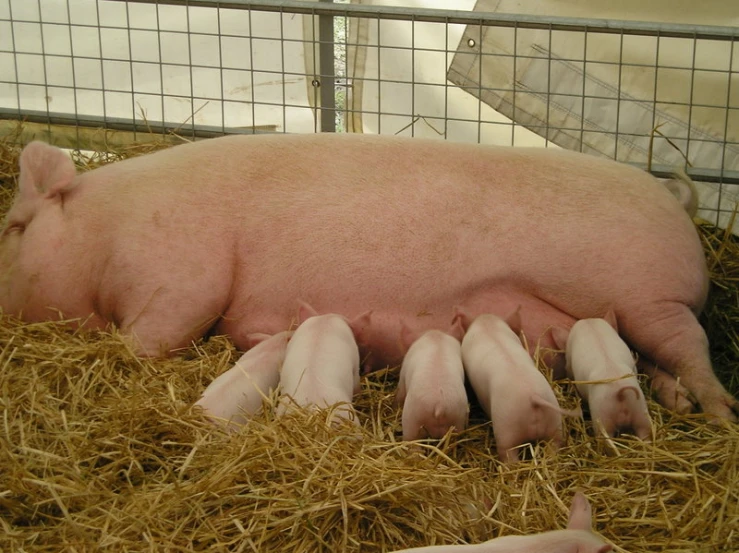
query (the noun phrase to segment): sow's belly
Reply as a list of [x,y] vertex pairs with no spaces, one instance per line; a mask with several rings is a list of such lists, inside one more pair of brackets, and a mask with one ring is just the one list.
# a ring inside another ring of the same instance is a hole
[[[397,341],[402,322],[414,329],[448,329],[457,304],[473,315],[488,311],[504,317],[521,305],[523,329],[532,347],[550,324],[570,325],[574,318],[602,316],[609,307],[628,309],[637,298],[641,303],[663,299],[699,303],[704,284],[702,251],[691,221],[676,201],[651,178],[634,169],[584,156],[546,152],[455,148],[455,171],[439,159],[452,150],[415,142],[405,150],[402,164],[388,152],[387,163],[363,171],[342,162],[323,166],[320,176],[303,169],[298,180],[282,165],[276,165],[262,188],[252,190],[237,249],[240,253],[230,302],[218,331],[230,333],[239,348],[248,332],[279,332],[296,320],[298,299],[310,303],[319,312],[336,312],[351,318],[373,309],[368,345],[375,355],[389,364],[401,360]],[[678,267],[686,269],[655,275],[644,267]]]
[[[272,287],[257,284],[242,302],[237,301],[216,327],[216,332],[230,335],[238,349],[247,349],[246,335],[254,332],[275,333],[289,328],[297,322],[298,300],[308,301],[319,313],[339,313],[351,319],[368,310],[372,310],[369,328],[360,336],[365,364],[377,368],[401,363],[403,354],[400,341],[402,325],[406,325],[412,330],[449,330],[458,305],[474,316],[488,311],[505,317],[520,307],[522,316],[522,328],[532,349],[551,324],[570,326],[574,321],[573,317],[533,294],[521,289],[514,283],[501,278],[490,278],[483,282],[466,283],[459,279],[460,271],[446,275],[438,273],[426,282],[401,279],[402,270],[397,269],[378,272],[379,278],[354,278],[313,280]],[[542,346],[553,347],[546,336]],[[367,353],[372,355],[367,363]],[[361,273],[366,277],[373,273]]]

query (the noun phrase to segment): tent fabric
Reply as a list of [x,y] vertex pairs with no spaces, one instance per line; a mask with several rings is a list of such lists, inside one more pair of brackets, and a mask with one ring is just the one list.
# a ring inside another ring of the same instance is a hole
[[[739,176],[739,52],[732,42],[611,34],[415,23],[359,19],[350,21],[350,42],[356,44],[348,56],[348,73],[352,79],[349,130],[442,138],[450,140],[526,146],[557,146],[646,166],[650,158],[652,168],[669,171],[689,160],[693,171],[714,176]],[[547,0],[536,2],[509,0],[482,0],[455,3],[454,9],[492,12],[710,25],[739,24],[739,12],[721,0],[702,3],[662,0],[646,3],[633,0]],[[700,182],[698,188],[701,200],[700,216],[725,227],[739,198],[739,185]],[[364,4],[442,8],[449,5],[435,0],[352,0]],[[414,56],[406,55],[411,46],[424,51]],[[439,67],[447,68],[441,78]]]
[[291,132],[312,132],[316,131],[314,76],[321,73],[313,49],[315,38],[313,17],[225,8],[162,5],[84,0],[45,0],[41,2],[12,2],[12,12],[0,2],[0,51],[13,53],[0,56],[0,108],[7,110],[34,111],[181,124],[220,126],[230,129],[258,128]]

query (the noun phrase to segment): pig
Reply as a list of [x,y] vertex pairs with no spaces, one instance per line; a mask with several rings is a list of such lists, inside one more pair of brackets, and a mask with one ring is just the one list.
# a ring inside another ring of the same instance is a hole
[[588,500],[581,492],[577,492],[573,497],[567,529],[551,531],[525,536],[505,536],[493,539],[479,544],[461,545],[447,545],[420,547],[395,551],[394,553],[573,553],[607,553],[613,550],[613,546],[607,543],[592,531],[592,509]]
[[280,371],[285,355],[287,344],[292,332],[284,331],[271,336],[259,334],[247,336],[251,349],[242,355],[235,365],[212,381],[195,403],[213,420],[224,422],[227,428],[234,429],[248,421],[248,416],[256,414],[261,408],[264,401],[279,384]]
[[358,425],[359,421],[351,404],[353,395],[360,391],[360,361],[358,345],[355,336],[362,336],[363,329],[369,322],[371,312],[366,312],[350,322],[342,315],[332,314],[320,315],[308,304],[301,301],[298,318],[300,323],[288,344],[280,376],[281,399],[276,410],[278,416],[284,415],[296,406],[325,408],[342,403],[332,414],[330,423],[342,418],[349,419]]
[[[580,320],[570,330],[554,327],[552,331],[557,346],[566,351],[566,364],[568,376],[574,380],[581,396],[587,401],[594,424],[601,426],[608,436],[614,436],[619,430],[633,429],[638,438],[649,440],[652,435],[652,426],[645,398],[636,376],[635,360],[627,344],[620,338],[614,313],[610,310],[604,318],[595,318]],[[592,383],[588,381],[604,381]]]
[[[32,142],[21,152],[18,191],[0,235],[0,308],[29,322],[72,317],[89,328],[118,327],[142,356],[168,354],[207,334],[228,334],[238,349],[246,349],[249,333],[274,334],[289,327],[297,299],[305,300],[322,313],[338,313],[351,320],[371,308],[373,315],[364,353],[371,352],[375,368],[400,364],[403,353],[397,342],[402,322],[416,332],[447,329],[454,306],[463,304],[472,317],[485,312],[504,316],[521,304],[522,330],[530,347],[555,348],[548,330],[552,325],[571,326],[576,320],[599,316],[612,306],[625,341],[644,358],[678,379],[705,412],[734,421],[739,404],[723,387],[712,370],[707,338],[697,319],[709,292],[706,262],[696,229],[680,202],[659,181],[642,170],[609,160],[565,150],[503,147],[385,136],[319,133],[314,135],[263,135],[222,137],[185,144],[78,174],[64,151],[41,142]],[[564,373],[564,357],[555,353],[553,369]]]
[[689,391],[677,380],[665,371],[644,359],[639,358],[637,362],[638,372],[647,375],[649,379],[649,386],[651,391],[661,405],[680,414],[687,414],[694,410],[694,401]]
[[458,308],[455,317],[466,331],[461,349],[465,371],[472,387],[482,407],[491,419],[498,453],[503,462],[515,462],[519,460],[519,445],[539,439],[550,440],[558,449],[563,441],[562,414],[578,416],[579,412],[562,410],[548,381],[535,365],[533,360],[513,329],[521,329],[520,313],[518,309],[505,320],[491,314],[478,315],[474,320],[465,312]]
[[469,410],[459,339],[462,332],[459,324],[455,324],[448,333],[437,330],[429,330],[418,336],[404,326],[401,335],[401,339],[407,352],[402,363],[396,395],[396,404],[403,408],[401,421],[403,440],[408,441],[427,437],[441,439],[451,428],[461,432],[466,428]]
[[677,167],[674,172],[673,178],[660,181],[672,193],[681,204],[689,216],[692,218],[696,216],[698,208],[698,194],[694,183],[688,175],[683,167]]

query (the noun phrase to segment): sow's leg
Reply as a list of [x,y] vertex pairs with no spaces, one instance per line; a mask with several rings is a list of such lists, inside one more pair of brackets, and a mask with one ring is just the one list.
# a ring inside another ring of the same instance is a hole
[[707,338],[703,329],[690,309],[684,304],[672,301],[644,304],[640,308],[619,313],[619,328],[631,346],[673,376],[680,379],[680,383],[693,395],[704,412],[735,422],[739,413],[739,402],[726,391],[715,375],[711,365]]
[[[223,309],[217,300],[205,298],[187,302],[179,301],[171,292],[174,288],[161,287],[148,297],[133,291],[127,299],[128,303],[126,312],[133,314],[117,322],[121,331],[130,338],[135,352],[139,355],[152,357],[167,356],[177,349],[190,346],[192,342],[205,335],[210,328],[218,321]],[[194,292],[192,298],[198,297]]]
[[637,364],[639,371],[648,376],[650,389],[654,394],[661,405],[668,409],[681,414],[691,413],[694,409],[694,405],[687,389],[670,374],[644,359],[640,358]]
[[191,317],[180,320],[168,327],[164,327],[159,319],[147,316],[141,317],[130,323],[124,320],[121,326],[121,330],[129,339],[136,354],[143,357],[165,357],[177,350],[191,346],[193,342],[204,336],[209,328],[217,321],[217,316],[203,319],[198,319]]

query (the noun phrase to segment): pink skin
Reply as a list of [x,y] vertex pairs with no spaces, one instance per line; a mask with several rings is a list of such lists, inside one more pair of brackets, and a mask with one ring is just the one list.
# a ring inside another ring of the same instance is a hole
[[681,204],[690,217],[695,217],[698,209],[698,200],[697,191],[693,182],[687,174],[682,168],[679,168],[674,178],[662,181],[663,185],[672,193]]
[[648,376],[651,390],[656,397],[658,402],[666,408],[681,414],[686,414],[694,411],[694,403],[688,390],[683,386],[670,374],[662,370],[651,363],[640,358],[637,362],[638,371]]
[[449,545],[431,546],[399,550],[393,553],[607,553],[613,550],[613,546],[607,543],[601,538],[592,532],[592,511],[589,501],[582,493],[577,492],[573,498],[567,529],[546,532],[525,536],[507,536],[496,538],[480,544],[462,545]]
[[441,438],[452,428],[459,432],[466,428],[469,408],[464,382],[464,370],[462,364],[459,338],[463,332],[457,323],[447,333],[437,330],[426,331],[419,336],[404,326],[401,335],[402,346],[407,350],[402,363],[396,398],[396,404],[403,407],[402,418],[403,440],[407,441],[422,438]]
[[268,398],[271,392],[277,388],[288,341],[293,332],[284,331],[272,336],[257,334],[247,337],[253,346],[237,361],[233,367],[220,375],[207,387],[195,405],[200,406],[211,419],[225,423],[228,428],[234,429],[247,422],[249,416],[255,414],[262,408],[263,400]]
[[[229,334],[238,349],[245,349],[248,333],[277,333],[289,326],[297,299],[306,299],[321,313],[338,313],[351,319],[372,308],[374,321],[366,342],[375,366],[400,364],[403,354],[396,342],[403,323],[415,332],[447,328],[454,305],[463,305],[472,317],[482,313],[508,314],[520,304],[524,335],[533,347],[552,325],[571,326],[575,320],[598,316],[612,306],[618,316],[623,337],[643,357],[678,378],[705,411],[734,421],[737,401],[724,390],[712,372],[706,336],[696,319],[709,290],[704,255],[693,223],[673,195],[651,175],[619,163],[567,151],[484,146],[397,137],[324,134],[226,137],[183,145],[76,175],[66,154],[39,142],[28,145],[21,156],[20,190],[0,238],[0,307],[31,322],[64,316],[86,318],[89,328],[114,323],[129,335],[140,354],[160,355],[185,346],[207,332]],[[541,346],[554,346],[547,335]]]
[[515,462],[519,460],[519,445],[538,440],[551,440],[555,448],[559,448],[563,440],[562,414],[577,416],[582,414],[562,410],[549,383],[535,365],[530,355],[513,329],[519,329],[522,323],[518,309],[505,320],[490,314],[483,314],[473,319],[466,313],[458,308],[456,317],[466,330],[462,345],[462,357],[467,376],[481,405],[492,421],[498,454],[503,462]]
[[[577,322],[570,331],[555,327],[551,333],[560,348],[566,351],[568,377],[574,379],[579,393],[588,404],[593,422],[603,428],[607,435],[614,436],[618,430],[632,429],[639,438],[649,440],[652,435],[652,425],[645,399],[636,377],[635,361],[627,345],[618,334],[615,316],[610,310],[604,319],[586,319]],[[589,385],[588,381],[609,381],[613,382],[596,382]]]
[[320,315],[306,303],[301,303],[299,310],[299,325],[288,344],[280,376],[281,400],[277,408],[277,415],[283,415],[296,406],[326,408],[341,403],[332,414],[332,422],[341,417],[359,423],[351,403],[354,394],[360,391],[359,353],[355,335],[360,336],[365,326],[369,324],[370,312],[365,313],[351,321],[340,315],[334,314]]

